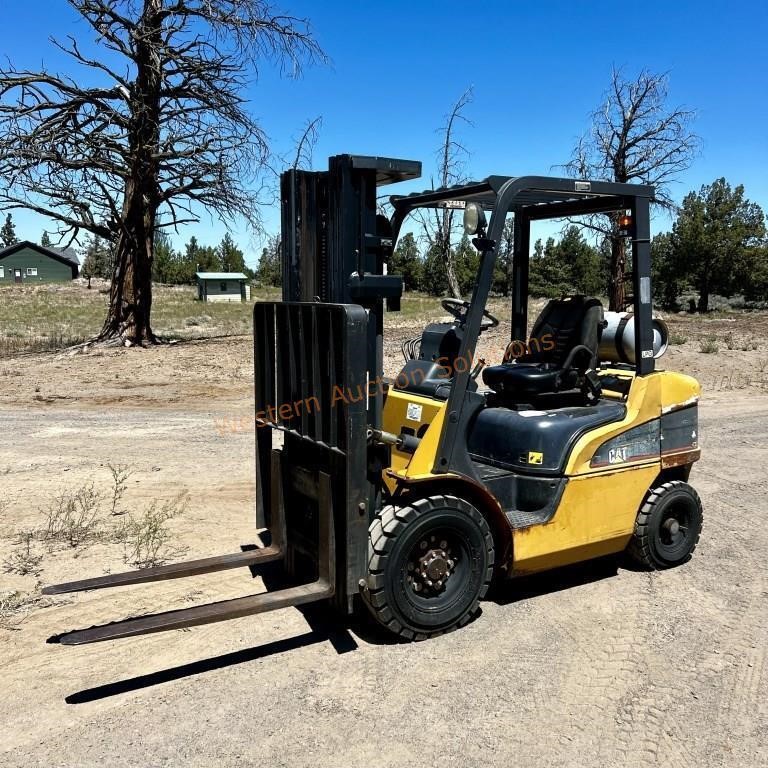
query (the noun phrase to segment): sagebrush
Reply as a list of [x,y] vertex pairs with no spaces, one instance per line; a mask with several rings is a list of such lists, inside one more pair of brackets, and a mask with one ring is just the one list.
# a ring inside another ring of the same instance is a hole
[[154,502],[143,512],[137,515],[129,514],[117,531],[116,540],[123,544],[125,562],[139,568],[145,568],[157,566],[183,554],[187,548],[172,544],[173,535],[167,523],[173,519],[184,513],[189,502],[186,491],[181,493],[171,500],[161,504]]

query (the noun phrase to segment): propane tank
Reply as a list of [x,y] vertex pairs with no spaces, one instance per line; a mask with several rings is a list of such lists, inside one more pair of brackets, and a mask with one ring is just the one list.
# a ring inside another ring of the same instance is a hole
[[[599,348],[599,357],[601,361],[608,362],[624,363],[632,365],[636,364],[635,355],[635,330],[633,313],[625,312],[614,312],[606,311],[603,316],[607,324],[602,333]],[[667,349],[669,336],[667,327],[664,321],[658,318],[653,318],[653,356],[656,360],[663,355]]]

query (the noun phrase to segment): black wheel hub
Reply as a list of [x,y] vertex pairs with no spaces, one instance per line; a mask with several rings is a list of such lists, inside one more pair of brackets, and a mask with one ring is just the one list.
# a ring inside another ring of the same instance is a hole
[[407,567],[408,573],[407,580],[413,591],[425,596],[439,592],[444,589],[456,566],[456,556],[448,539],[432,535],[422,539],[411,553]]
[[687,548],[690,522],[687,508],[683,505],[675,505],[669,509],[659,528],[658,535],[659,548],[664,555],[675,556]]

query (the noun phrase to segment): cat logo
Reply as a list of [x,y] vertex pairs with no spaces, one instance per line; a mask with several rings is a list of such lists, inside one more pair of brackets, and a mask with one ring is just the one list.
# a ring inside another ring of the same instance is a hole
[[629,449],[627,445],[614,448],[610,448],[608,452],[608,462],[611,464],[621,463],[629,460]]
[[529,451],[527,457],[527,463],[533,465],[543,465],[543,452]]

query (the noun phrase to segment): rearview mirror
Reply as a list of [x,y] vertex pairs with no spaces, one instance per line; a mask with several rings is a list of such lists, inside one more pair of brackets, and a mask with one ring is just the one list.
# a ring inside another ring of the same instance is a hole
[[464,211],[463,220],[464,232],[468,235],[474,235],[484,231],[487,223],[484,211],[479,204],[472,202],[466,204]]

